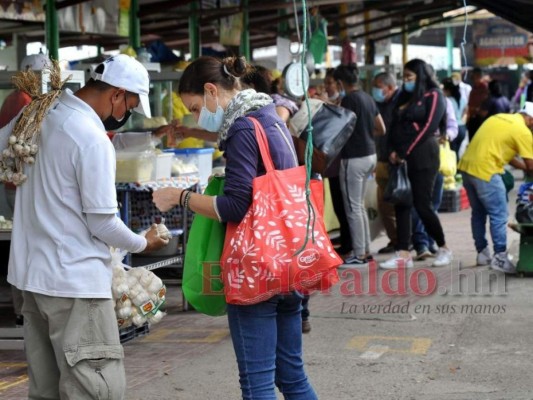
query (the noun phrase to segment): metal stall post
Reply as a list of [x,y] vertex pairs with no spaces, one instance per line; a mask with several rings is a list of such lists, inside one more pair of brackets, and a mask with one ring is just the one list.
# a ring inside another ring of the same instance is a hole
[[446,43],[448,59],[448,76],[452,75],[453,69],[453,53],[454,41],[453,28],[449,25],[446,29]]
[[200,55],[200,43],[199,10],[199,2],[193,1],[190,5],[189,27],[189,31],[190,47],[191,60],[197,59]]
[[45,11],[46,12],[45,21],[46,43],[48,51],[49,58],[54,60],[58,60],[59,58],[58,52],[59,48],[59,40],[58,19],[57,15],[56,2],[53,0],[46,0],[46,4]]
[[240,50],[241,54],[245,57],[247,61],[251,60],[250,38],[249,25],[249,0],[242,0],[243,14],[242,12],[243,24],[243,28],[241,36],[241,46]]
[[139,9],[139,5],[138,0],[131,0],[130,9],[130,23],[129,40],[129,44],[132,48],[136,50],[141,47],[141,35],[140,28]]
[[405,16],[404,18],[404,22],[402,34],[402,65],[406,64],[408,60],[408,40],[409,42],[408,33],[408,25],[405,21]]

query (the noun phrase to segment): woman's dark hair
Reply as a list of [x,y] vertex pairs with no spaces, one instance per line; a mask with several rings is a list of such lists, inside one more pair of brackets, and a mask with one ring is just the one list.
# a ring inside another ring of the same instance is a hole
[[419,59],[413,59],[404,64],[404,71],[406,70],[412,71],[416,76],[416,80],[414,92],[410,93],[404,90],[401,91],[399,98],[396,104],[396,108],[407,103],[414,103],[420,100],[426,92],[432,89],[436,89],[440,90],[439,86],[434,77],[433,68],[423,60]]
[[281,94],[279,88],[279,87],[281,80],[282,79],[278,78],[272,81],[270,86],[270,90],[269,94]]
[[459,86],[454,84],[452,79],[450,78],[446,78],[442,80],[443,89],[449,92],[452,97],[456,100],[458,106],[460,104],[461,96],[461,94]]
[[243,76],[241,80],[245,84],[254,88],[258,92],[269,94],[271,93],[271,83],[268,79],[267,76],[269,72],[268,69],[262,66],[254,66],[250,72]]
[[353,64],[351,65],[341,65],[336,68],[333,74],[335,80],[344,82],[350,85],[355,85],[358,81],[358,70],[357,65]]
[[204,84],[211,83],[219,86],[226,90],[240,89],[240,85],[239,78],[245,75],[248,71],[249,67],[244,57],[230,57],[222,59],[223,60],[207,56],[203,56],[192,62],[184,71],[179,83],[178,90],[178,94],[189,94],[204,95]]
[[501,97],[503,96],[501,83],[498,80],[494,79],[489,82],[488,87],[489,92],[492,97]]

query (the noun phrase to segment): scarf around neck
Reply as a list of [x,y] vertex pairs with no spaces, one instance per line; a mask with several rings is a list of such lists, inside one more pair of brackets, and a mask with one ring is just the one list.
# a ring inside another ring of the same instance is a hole
[[237,93],[229,103],[224,113],[224,120],[221,128],[218,133],[218,143],[219,147],[227,140],[229,128],[232,126],[236,119],[253,111],[255,111],[273,102],[272,98],[268,95],[263,93],[259,93],[252,89],[247,89]]

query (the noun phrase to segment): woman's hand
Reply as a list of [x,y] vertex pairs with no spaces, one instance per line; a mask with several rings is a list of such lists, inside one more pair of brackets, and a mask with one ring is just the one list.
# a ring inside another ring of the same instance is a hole
[[170,210],[179,204],[180,197],[183,189],[176,188],[172,187],[163,188],[156,190],[153,194],[153,201],[157,208],[162,212],[166,212]]
[[174,134],[176,139],[180,140],[184,139],[188,137],[194,137],[193,132],[193,128],[188,127],[178,123],[174,125]]
[[174,128],[171,124],[167,125],[164,125],[158,128],[154,131],[153,130],[153,135],[158,138],[159,138],[173,134],[175,129]]

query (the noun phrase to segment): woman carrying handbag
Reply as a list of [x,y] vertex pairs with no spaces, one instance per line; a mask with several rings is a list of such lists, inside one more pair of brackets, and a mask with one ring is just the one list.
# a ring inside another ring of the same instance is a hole
[[[167,210],[180,204],[197,213],[228,223],[225,247],[228,247],[229,226],[235,227],[249,216],[253,192],[252,182],[263,176],[273,165],[277,171],[297,167],[297,162],[290,135],[283,122],[277,114],[271,98],[267,94],[258,93],[251,89],[240,91],[239,78],[247,73],[247,64],[243,58],[228,58],[221,61],[211,57],[201,57],[187,67],[179,83],[179,93],[188,109],[192,112],[201,128],[218,133],[219,146],[226,154],[226,175],[224,195],[213,197],[174,188],[160,189],[154,193],[154,202],[160,210]],[[317,397],[304,371],[302,356],[301,295],[296,291],[275,294],[259,302],[246,305],[232,303],[226,289],[228,322],[239,369],[242,398],[276,400],[276,385],[287,400],[313,400]],[[264,129],[265,144],[270,150],[270,158],[268,163],[263,162],[256,134],[257,123]],[[230,294],[235,295],[239,292],[232,289]],[[226,271],[223,265],[223,275],[227,275]]]
[[385,269],[394,269],[401,265],[407,268],[413,267],[413,262],[409,250],[411,234],[411,208],[414,206],[428,233],[436,242],[439,247],[433,266],[437,267],[452,264],[452,253],[446,246],[444,234],[439,218],[432,206],[432,194],[435,181],[439,168],[439,145],[435,135],[446,112],[446,103],[445,98],[433,76],[429,67],[423,60],[413,59],[405,64],[403,74],[404,82],[393,112],[393,118],[388,143],[390,153],[389,160],[392,164],[399,164],[406,163],[408,176],[412,191],[413,206],[400,204],[395,206],[397,224],[398,250],[395,256],[379,265]]

